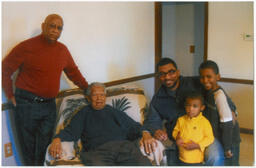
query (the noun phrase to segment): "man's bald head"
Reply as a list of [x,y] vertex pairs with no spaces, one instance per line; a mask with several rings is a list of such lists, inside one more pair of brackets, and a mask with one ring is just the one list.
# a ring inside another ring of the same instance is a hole
[[49,43],[53,43],[57,41],[61,34],[63,26],[63,21],[62,17],[57,14],[51,14],[47,16],[42,24],[41,29],[42,27],[42,33],[43,35]]
[[51,20],[56,18],[61,20],[63,25],[63,20],[61,16],[57,14],[51,14],[49,15],[45,18],[44,23],[47,23]]

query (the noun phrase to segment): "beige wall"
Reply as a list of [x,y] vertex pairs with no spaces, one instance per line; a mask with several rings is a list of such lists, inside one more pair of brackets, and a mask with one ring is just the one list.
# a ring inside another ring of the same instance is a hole
[[240,127],[244,128],[253,129],[254,127],[254,98],[253,85],[241,84],[232,84],[228,83],[220,82],[220,84],[225,90],[229,95],[237,107],[238,116],[238,120],[240,125]]
[[41,24],[46,16],[51,13],[58,13],[64,18],[64,26],[60,41],[67,45],[75,61],[78,65],[82,73],[86,77],[89,82],[95,81],[106,82],[134,76],[146,74],[154,72],[154,2],[2,2],[2,19],[3,23],[2,30],[2,55],[5,56],[15,44],[21,41],[41,33]]
[[[254,80],[254,66],[253,68],[254,56],[253,49],[254,41],[249,38],[244,38],[244,35],[248,34],[253,36],[253,2],[209,2],[209,13],[208,46],[208,58],[217,62],[220,68],[220,72],[222,77],[230,78],[243,79]],[[239,113],[239,121],[241,127],[245,128],[254,129],[254,89],[253,85],[238,84],[226,83],[221,83],[221,84],[232,98],[236,105]]]
[[248,39],[244,39],[244,34],[253,35],[253,2],[209,2],[209,13],[208,46],[208,58],[217,61],[218,63],[223,77],[235,78],[246,79],[253,79],[253,40]]

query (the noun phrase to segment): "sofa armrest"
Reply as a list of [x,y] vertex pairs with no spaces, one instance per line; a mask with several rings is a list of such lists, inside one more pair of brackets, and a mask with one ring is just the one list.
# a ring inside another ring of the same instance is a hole
[[69,166],[67,165],[74,166],[84,166],[82,162],[77,158],[76,158],[72,160],[61,160],[63,159],[57,160],[53,160],[49,162],[46,161],[46,165],[44,166],[61,166],[65,165]]
[[48,147],[46,152],[45,161],[44,165],[47,166],[64,165],[73,165],[82,164],[78,157],[76,156],[74,148],[74,144],[73,140],[72,142],[63,141],[65,142],[61,142],[62,148],[62,152],[61,159],[57,159],[57,160],[50,155],[48,150],[50,145]]

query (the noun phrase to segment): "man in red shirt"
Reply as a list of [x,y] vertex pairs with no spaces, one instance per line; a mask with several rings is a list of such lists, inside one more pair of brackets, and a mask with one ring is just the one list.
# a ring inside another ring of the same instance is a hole
[[[52,14],[47,16],[41,27],[43,32],[37,36],[22,42],[12,49],[12,51],[2,60],[2,85],[8,99],[12,102],[15,107],[15,118],[16,126],[22,150],[24,163],[26,165],[43,165],[44,158],[47,146],[50,142],[53,132],[56,116],[56,109],[55,98],[59,91],[61,74],[63,70],[69,79],[82,89],[87,89],[88,85],[87,82],[80,72],[66,46],[63,44],[57,41],[61,34],[63,26],[63,20],[58,14]],[[19,68],[19,72],[15,84],[16,88],[13,94],[12,79],[12,74]]]

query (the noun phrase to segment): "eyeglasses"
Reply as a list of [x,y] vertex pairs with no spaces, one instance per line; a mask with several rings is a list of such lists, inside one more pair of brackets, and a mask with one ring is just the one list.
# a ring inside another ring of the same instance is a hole
[[55,29],[56,28],[60,31],[62,31],[63,27],[62,26],[58,26],[54,24],[49,24],[49,27]]
[[160,72],[157,74],[159,78],[162,78],[166,76],[167,75],[171,75],[176,74],[174,73],[178,70],[170,70],[167,72]]

